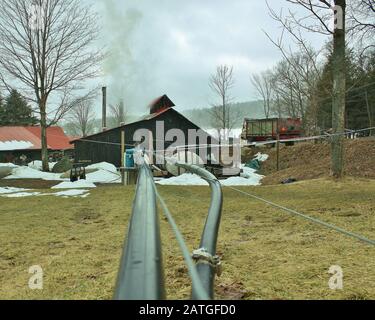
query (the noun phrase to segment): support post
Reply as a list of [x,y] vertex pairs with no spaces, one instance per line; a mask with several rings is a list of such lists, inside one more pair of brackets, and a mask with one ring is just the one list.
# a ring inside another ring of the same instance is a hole
[[107,129],[107,118],[106,120],[107,114],[107,89],[106,87],[102,87],[102,131],[106,131]]
[[277,134],[276,152],[277,159],[276,160],[276,168],[278,172],[280,169],[280,134]]
[[125,185],[125,169],[124,171],[125,165],[125,161],[124,157],[125,151],[125,132],[123,129],[121,132],[121,167],[121,173],[122,185]]
[[121,167],[125,167],[124,155],[125,153],[125,132],[123,129],[121,132]]

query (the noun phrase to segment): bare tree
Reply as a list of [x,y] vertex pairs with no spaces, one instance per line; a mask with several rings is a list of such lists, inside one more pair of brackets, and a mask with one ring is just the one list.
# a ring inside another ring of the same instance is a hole
[[353,40],[353,41],[357,41],[358,45],[357,47],[361,48],[361,54],[365,53],[366,51],[375,47],[374,41],[375,33],[375,4],[373,0],[349,0],[347,13],[348,19],[348,24],[347,28],[349,35]]
[[264,112],[267,119],[269,118],[272,111],[272,103],[274,96],[273,76],[271,72],[269,71],[265,71],[258,74],[255,74],[251,76],[251,81],[253,85],[260,97],[263,101]]
[[80,101],[85,100],[89,95],[81,95],[84,81],[98,75],[99,69],[99,63],[103,57],[100,51],[95,49],[95,42],[98,36],[97,15],[87,6],[82,5],[80,0],[9,0],[0,2],[0,79],[10,87],[24,85],[21,89],[36,105],[40,116],[42,151],[43,171],[49,171],[46,130],[49,125],[56,123],[68,113],[70,109]]
[[282,48],[286,58],[278,63],[272,73],[272,87],[274,97],[271,107],[276,108],[277,114],[285,114],[294,118],[301,118],[305,134],[316,134],[318,130],[317,125],[317,121],[318,103],[316,97],[316,88],[319,80],[321,79],[322,71],[317,60],[317,56],[311,48],[307,48],[308,54],[303,51],[295,53],[288,53]]
[[115,126],[120,126],[125,123],[126,119],[126,112],[124,102],[122,99],[118,104],[112,105],[110,105],[111,114],[115,122]]
[[211,110],[212,122],[218,132],[220,138],[227,139],[230,132],[233,128],[238,119],[239,115],[234,111],[232,107],[233,99],[230,92],[234,85],[233,66],[221,65],[216,68],[216,73],[211,76],[209,84],[213,92],[217,95],[220,102],[216,104],[214,104]]
[[299,17],[290,10],[285,18],[282,13],[278,14],[270,8],[271,16],[282,24],[283,28],[292,36],[299,45],[306,46],[301,30],[312,32],[316,32],[333,37],[332,70],[333,83],[332,102],[332,125],[333,133],[331,147],[331,167],[332,175],[337,178],[341,178],[343,175],[344,159],[343,144],[344,137],[340,134],[344,132],[345,126],[345,111],[346,77],[345,66],[346,50],[346,0],[285,0],[288,2],[303,8],[308,12],[308,16]]
[[70,120],[72,129],[79,135],[85,137],[93,132],[94,127],[95,113],[92,107],[92,101],[88,100],[84,100],[86,101],[81,101],[74,106],[70,111],[68,119]]

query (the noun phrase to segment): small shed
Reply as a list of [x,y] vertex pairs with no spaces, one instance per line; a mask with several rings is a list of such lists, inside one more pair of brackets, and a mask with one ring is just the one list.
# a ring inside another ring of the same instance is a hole
[[[152,133],[153,141],[153,149],[158,151],[161,146],[165,151],[173,142],[168,142],[163,139],[162,146],[156,138],[156,133],[157,123],[160,122],[164,125],[164,131],[166,134],[169,130],[178,129],[184,133],[185,139],[180,146],[186,146],[191,142],[188,138],[189,130],[203,130],[180,113],[174,109],[175,105],[165,94],[153,101],[150,105],[150,114],[142,118],[138,121],[105,131],[83,138],[72,141],[75,147],[75,162],[89,162],[93,163],[106,162],[113,164],[119,168],[121,165],[121,136],[123,131],[125,134],[125,143],[129,149],[135,144],[134,137],[135,132],[140,129],[145,129]],[[213,143],[213,139],[208,133],[204,132],[200,139],[198,137],[194,144],[204,143],[209,145]],[[203,156],[203,161],[205,161],[204,156],[206,153],[201,152],[199,146],[196,149],[191,151]]]

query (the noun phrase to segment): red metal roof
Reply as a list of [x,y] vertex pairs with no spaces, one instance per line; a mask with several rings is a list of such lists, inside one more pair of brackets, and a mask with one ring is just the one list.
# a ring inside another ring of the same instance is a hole
[[[27,150],[41,150],[41,127],[37,126],[30,126],[28,127],[0,127],[0,142],[13,141],[24,141],[32,143],[34,147],[32,147]],[[73,148],[70,143],[70,139],[65,134],[62,128],[56,126],[47,128],[47,141],[48,149],[53,150],[67,150]]]

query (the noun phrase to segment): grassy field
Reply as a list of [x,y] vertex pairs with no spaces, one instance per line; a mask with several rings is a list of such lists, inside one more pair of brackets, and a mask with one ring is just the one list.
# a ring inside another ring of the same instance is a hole
[[[129,219],[134,192],[133,187],[105,186],[93,190],[88,198],[67,199],[48,196],[14,199],[0,198],[0,299],[111,299],[126,231]],[[216,282],[216,294],[218,299],[375,299],[375,261],[374,248],[355,240],[292,216],[239,194],[229,189],[224,189],[224,208],[218,250],[223,259],[223,274]],[[349,178],[339,183],[326,179],[307,181],[285,186],[245,187],[241,189],[252,193],[374,239],[375,235],[375,180]],[[159,188],[180,227],[191,250],[197,248],[208,208],[209,189],[204,187],[164,187]],[[177,244],[165,219],[161,218],[166,286],[169,299],[189,299],[190,284],[186,269]],[[28,288],[28,267],[39,264],[44,269],[44,290],[34,292]],[[341,266],[344,273],[344,290],[334,291],[328,288],[329,268],[333,265]],[[42,192],[51,192],[47,188]]]

